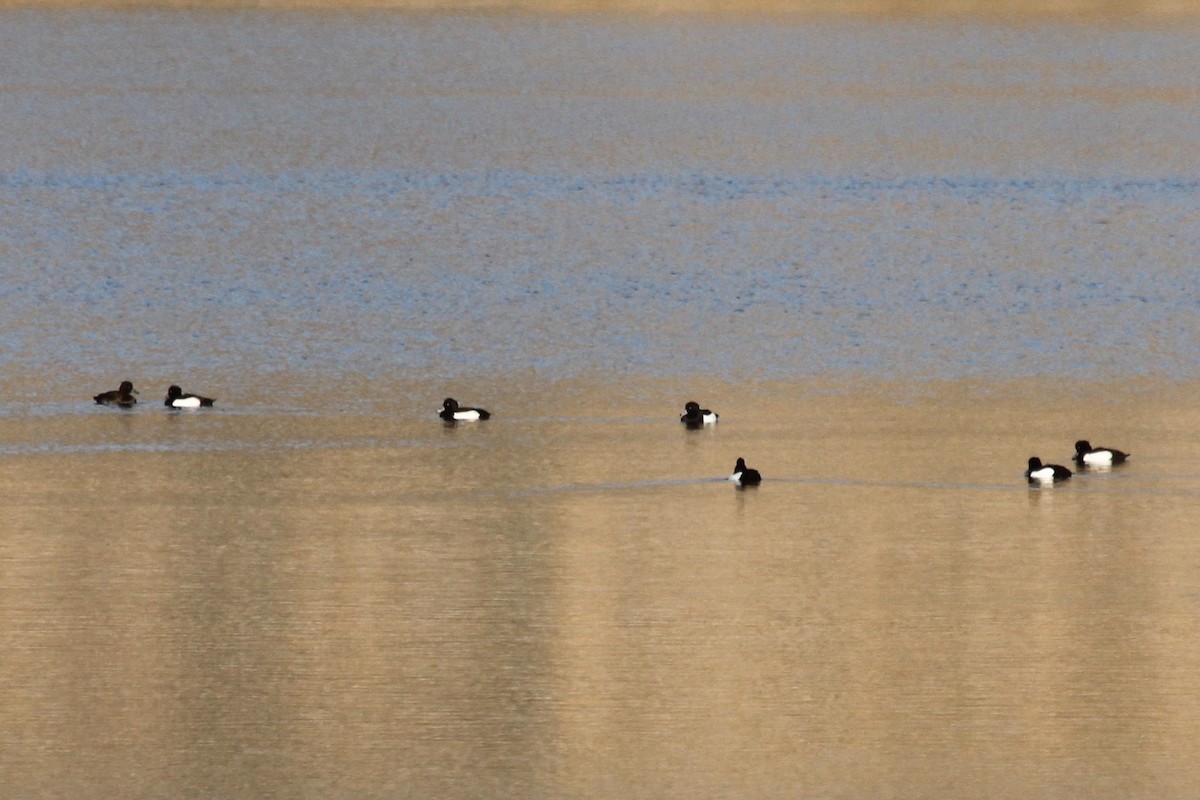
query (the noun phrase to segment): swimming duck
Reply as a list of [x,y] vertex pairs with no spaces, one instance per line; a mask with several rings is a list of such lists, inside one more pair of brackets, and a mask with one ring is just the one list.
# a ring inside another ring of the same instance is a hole
[[164,404],[165,406],[173,408],[188,408],[211,407],[214,403],[214,399],[193,394],[185,394],[179,386],[175,385],[170,385]]
[[1030,483],[1039,483],[1046,484],[1068,479],[1073,475],[1070,470],[1060,465],[1052,464],[1043,464],[1037,456],[1029,458],[1028,468],[1025,474]]
[[719,415],[715,412],[708,409],[701,409],[698,403],[690,401],[685,404],[685,413],[680,417],[680,421],[685,424],[690,428],[698,428],[708,424],[714,424],[718,421]]
[[1100,447],[1093,448],[1087,440],[1080,440],[1075,443],[1075,454],[1072,459],[1081,466],[1108,466],[1123,463],[1130,455],[1112,448]]
[[133,395],[139,393],[134,389],[131,381],[124,381],[120,384],[119,389],[103,392],[94,396],[95,403],[99,405],[110,405],[128,408],[134,406],[137,401]]
[[461,407],[454,398],[445,398],[443,408],[439,415],[441,419],[448,421],[464,421],[485,420],[490,417],[490,412],[480,408]]
[[743,458],[738,457],[733,473],[729,476],[728,480],[733,482],[739,486],[757,485],[761,483],[762,477],[759,471],[747,467]]

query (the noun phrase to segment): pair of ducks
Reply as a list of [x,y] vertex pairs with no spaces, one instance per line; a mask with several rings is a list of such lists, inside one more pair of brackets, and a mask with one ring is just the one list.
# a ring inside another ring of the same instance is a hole
[[[1075,442],[1075,454],[1072,459],[1080,469],[1091,467],[1109,467],[1123,463],[1130,455],[1114,448],[1102,447],[1093,447],[1086,439]],[[1039,457],[1030,457],[1025,475],[1031,484],[1044,484],[1069,479],[1073,474],[1071,470],[1063,466],[1055,464],[1043,464]]]
[[[489,419],[491,415],[486,409],[461,406],[454,398],[446,398],[438,417],[448,422],[484,420]],[[689,401],[685,405],[685,412],[679,419],[690,428],[698,428],[708,424],[715,424],[719,415],[708,409],[701,409],[698,403]],[[740,487],[760,484],[762,480],[761,474],[756,470],[747,467],[743,458],[738,458],[734,470],[728,479]]]
[[[446,421],[463,421],[486,420],[491,416],[486,409],[461,406],[454,398],[445,398],[442,409],[439,413],[439,417]],[[718,421],[719,415],[709,409],[702,409],[695,401],[690,401],[685,404],[685,412],[679,419],[690,428],[713,424]]]
[[[125,408],[131,408],[138,402],[134,395],[138,394],[131,381],[123,381],[117,389],[103,392],[94,396],[94,400],[97,405],[107,405]],[[214,404],[214,399],[184,392],[178,385],[171,385],[168,390],[164,405],[172,408],[189,408],[210,407]]]

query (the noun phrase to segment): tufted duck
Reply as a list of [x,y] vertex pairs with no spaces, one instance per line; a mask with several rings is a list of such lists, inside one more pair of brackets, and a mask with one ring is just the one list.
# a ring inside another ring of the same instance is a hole
[[1070,470],[1060,465],[1050,464],[1044,465],[1037,456],[1029,458],[1028,467],[1025,475],[1031,484],[1036,483],[1046,484],[1070,478],[1072,474]]
[[123,381],[117,390],[112,390],[100,393],[94,396],[95,403],[101,405],[112,405],[127,408],[131,407],[136,404],[137,400],[132,396],[138,393],[134,388],[131,381]]
[[701,409],[698,403],[690,401],[685,404],[685,413],[680,417],[680,421],[685,424],[689,428],[699,428],[708,424],[714,424],[718,421],[719,415],[715,412],[708,409]]
[[1128,458],[1129,454],[1110,448],[1099,447],[1093,448],[1087,440],[1080,440],[1075,443],[1076,452],[1072,459],[1080,466],[1109,466],[1122,463]]
[[204,397],[193,394],[185,394],[179,386],[175,385],[170,385],[164,405],[173,408],[189,408],[208,407],[213,406],[214,402],[212,398]]
[[738,457],[734,470],[728,479],[740,486],[758,485],[761,481],[762,477],[759,471],[747,467],[743,458]]
[[490,417],[490,413],[484,409],[476,408],[461,407],[455,399],[451,398],[446,398],[443,404],[443,408],[439,415],[440,418],[446,421],[462,421],[485,420]]

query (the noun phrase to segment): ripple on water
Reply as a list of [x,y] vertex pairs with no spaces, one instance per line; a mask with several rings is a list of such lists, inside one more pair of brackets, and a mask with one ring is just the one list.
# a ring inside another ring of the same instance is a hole
[[[81,369],[96,358],[170,371],[185,352],[192,368],[380,371],[457,375],[526,366],[559,376],[603,370],[779,377],[840,374],[881,378],[1016,377],[1050,373],[1074,377],[1153,373],[1192,376],[1200,353],[1190,327],[1200,296],[1182,259],[1200,245],[1200,232],[1190,221],[1198,184],[1188,181],[1010,180],[915,177],[893,181],[729,174],[534,175],[518,173],[421,174],[80,175],[24,173],[0,177],[8,202],[23,207],[27,225],[4,264],[0,295],[15,345],[0,358],[6,366],[68,365]],[[142,232],[134,241],[123,232],[129,213],[138,215]],[[70,281],[53,267],[74,264]]]

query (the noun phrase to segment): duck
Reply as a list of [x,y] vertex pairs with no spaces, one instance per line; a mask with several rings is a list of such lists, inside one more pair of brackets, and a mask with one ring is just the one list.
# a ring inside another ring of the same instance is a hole
[[171,385],[168,390],[164,405],[173,408],[187,408],[210,407],[214,405],[214,399],[193,394],[185,394],[180,387],[176,385]]
[[109,405],[127,408],[134,406],[137,402],[134,395],[138,394],[131,381],[126,380],[121,383],[118,389],[103,392],[94,396],[95,403],[99,405]]
[[1055,464],[1043,464],[1039,457],[1034,456],[1029,459],[1025,476],[1031,484],[1039,483],[1046,484],[1068,479],[1072,476],[1072,472],[1065,467]]
[[698,428],[706,425],[715,424],[718,420],[719,414],[708,409],[704,409],[700,408],[699,404],[693,401],[690,401],[685,404],[685,412],[680,416],[680,421],[685,424],[690,428]]
[[1109,466],[1122,463],[1128,458],[1129,454],[1112,448],[1102,447],[1093,448],[1087,440],[1080,440],[1075,443],[1075,454],[1073,458],[1074,462],[1082,467],[1093,466]]
[[491,416],[490,412],[481,408],[461,407],[454,398],[446,398],[443,403],[443,408],[439,414],[440,418],[446,421],[463,421],[486,420]]
[[740,487],[761,484],[762,477],[759,471],[747,467],[744,458],[739,457],[736,462],[733,473],[729,476],[728,480],[733,482]]

